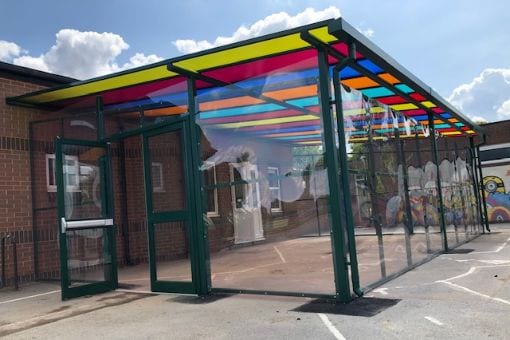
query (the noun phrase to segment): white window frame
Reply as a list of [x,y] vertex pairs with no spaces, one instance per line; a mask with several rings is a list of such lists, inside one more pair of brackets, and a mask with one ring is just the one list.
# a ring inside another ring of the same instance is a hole
[[[214,209],[213,210],[209,210],[206,212],[206,216],[209,217],[217,217],[221,215],[219,215],[218,196],[218,192],[217,187],[214,187],[213,192]],[[216,167],[214,162],[207,161],[203,161],[204,165],[206,165],[204,172],[205,171],[209,171],[211,168],[213,171],[213,185],[216,186],[217,184],[217,180]]]
[[278,207],[272,207],[273,199],[270,204],[271,208],[271,212],[283,212],[283,209],[281,197],[281,184],[279,176],[279,168],[275,167],[267,167],[268,177],[271,172],[273,172],[276,178],[278,185],[277,187],[271,187],[268,180],[269,191],[272,199],[273,197],[273,191],[277,191],[277,196],[276,196],[278,204]]
[[[155,192],[159,193],[161,192],[165,192],[164,186],[163,165],[161,162],[152,162],[151,165],[151,177],[152,181],[151,186],[152,184],[152,191]],[[160,185],[158,186],[154,186],[154,176],[157,174]],[[154,171],[155,166],[159,170],[155,171]]]
[[[56,166],[56,158],[55,154],[46,154],[45,160],[46,176],[47,192],[57,192]],[[80,181],[79,164],[79,160],[77,156],[65,155],[64,158],[65,161],[71,161],[75,164],[71,165],[74,169],[74,175],[76,178],[76,185],[67,185],[66,190],[68,192],[80,192]],[[53,164],[53,169],[54,171],[50,174],[49,165],[50,160]],[[54,184],[50,184],[50,179],[53,179]]]

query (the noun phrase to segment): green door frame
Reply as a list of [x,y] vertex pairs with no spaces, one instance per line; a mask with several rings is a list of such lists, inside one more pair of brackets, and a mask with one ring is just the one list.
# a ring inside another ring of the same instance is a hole
[[102,157],[100,163],[101,207],[103,219],[113,219],[113,201],[111,177],[111,151],[108,143],[103,142],[79,140],[62,139],[58,137],[55,140],[55,167],[57,190],[57,215],[59,230],[61,293],[63,300],[81,296],[106,292],[118,288],[117,262],[116,255],[115,225],[100,227],[83,227],[82,229],[104,229],[108,242],[104,243],[103,251],[105,257],[111,258],[111,268],[104,272],[107,280],[74,287],[70,287],[70,276],[68,270],[68,258],[67,235],[62,223],[65,216],[65,186],[63,172],[63,145],[70,145],[102,148],[106,150],[105,156]]
[[[193,294],[199,293],[199,289],[201,277],[198,270],[201,260],[198,251],[199,246],[197,241],[198,235],[194,215],[194,197],[193,182],[191,176],[187,175],[191,173],[191,157],[189,119],[189,115],[168,122],[162,127],[155,129],[151,129],[142,133],[143,139],[143,154],[145,187],[149,254],[150,273],[151,283],[151,290],[159,292],[169,292]],[[149,138],[159,135],[177,131],[181,131],[181,136],[183,163],[183,170],[185,186],[186,200],[186,209],[175,211],[153,212],[151,168],[151,161],[149,143]],[[187,282],[157,280],[156,259],[156,241],[154,233],[154,224],[168,222],[178,222],[180,221],[185,222],[188,232],[188,242],[191,266],[192,281]]]

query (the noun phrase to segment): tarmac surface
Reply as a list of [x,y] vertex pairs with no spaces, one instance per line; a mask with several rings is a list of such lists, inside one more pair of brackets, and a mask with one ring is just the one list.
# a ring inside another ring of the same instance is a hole
[[0,336],[9,339],[84,339],[97,338],[120,339],[146,338],[153,339],[230,339],[234,338],[253,339],[269,338],[276,339],[453,339],[510,339],[510,225],[494,225],[492,234],[485,234],[447,254],[442,255],[368,293],[364,297],[344,306],[307,298],[248,295],[214,296],[203,299],[192,296],[180,296],[173,294],[143,294],[120,290],[109,293],[61,302],[58,284],[36,283],[21,287],[19,291],[7,289],[0,290]]

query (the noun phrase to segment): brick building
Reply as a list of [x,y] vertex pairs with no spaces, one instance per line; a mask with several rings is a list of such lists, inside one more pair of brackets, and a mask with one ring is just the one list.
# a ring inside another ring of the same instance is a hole
[[46,88],[71,83],[74,79],[0,62],[0,201],[0,238],[6,238],[5,259],[5,278],[10,280],[13,276],[13,264],[11,240],[15,239],[18,245],[18,272],[20,281],[24,281],[34,279],[34,254],[32,238],[33,232],[32,214],[31,175],[29,147],[29,122],[42,119],[48,115],[42,111],[7,105],[6,98]]
[[510,222],[510,138],[508,134],[510,127],[510,120],[485,124],[483,127],[486,131],[486,138],[480,148],[480,156],[482,161],[484,192],[487,210],[488,218],[491,223],[497,223]]

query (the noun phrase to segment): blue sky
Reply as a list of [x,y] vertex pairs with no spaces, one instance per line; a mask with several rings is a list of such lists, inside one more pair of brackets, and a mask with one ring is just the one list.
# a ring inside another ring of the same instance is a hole
[[47,1],[1,0],[0,5],[0,60],[82,78],[103,74],[182,54],[202,46],[212,46],[219,35],[229,41],[338,14],[367,35],[375,43],[421,79],[472,117],[481,117],[489,121],[510,119],[510,24],[509,16],[510,4],[505,0],[478,1],[460,0],[399,1],[395,0],[378,1],[278,0],[231,1],[215,0],[157,1],[153,0],[135,1],[127,0]]

